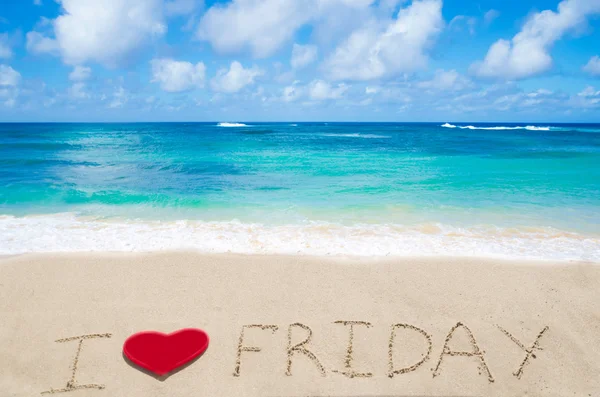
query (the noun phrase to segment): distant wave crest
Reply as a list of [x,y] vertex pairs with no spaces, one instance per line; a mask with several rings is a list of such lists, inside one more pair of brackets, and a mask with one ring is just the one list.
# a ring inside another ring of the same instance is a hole
[[328,133],[326,134],[321,134],[321,136],[332,137],[346,137],[357,138],[374,139],[391,138],[390,136],[371,134],[362,134],[354,133],[342,134]]
[[519,130],[542,131],[550,131],[550,127],[530,126],[519,126],[511,127],[505,126],[483,127],[469,125],[467,126],[457,126],[449,123],[445,123],[440,127],[449,128],[454,128],[474,130]]
[[218,127],[245,127],[249,126],[247,124],[239,123],[222,122],[217,124]]

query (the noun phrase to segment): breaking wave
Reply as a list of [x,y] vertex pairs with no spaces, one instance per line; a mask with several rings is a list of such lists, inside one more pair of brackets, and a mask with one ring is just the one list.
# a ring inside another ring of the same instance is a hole
[[247,124],[239,123],[222,122],[217,124],[218,127],[248,127],[248,125]]
[[512,127],[504,126],[484,127],[468,125],[469,126],[458,126],[447,123],[440,126],[446,128],[454,128],[474,130],[519,130],[542,131],[550,131],[551,127],[529,126],[518,126]]
[[344,137],[359,138],[372,139],[376,139],[391,138],[391,136],[382,135],[370,134],[362,134],[354,133],[342,134],[328,133],[326,134],[320,134],[321,136],[330,137]]

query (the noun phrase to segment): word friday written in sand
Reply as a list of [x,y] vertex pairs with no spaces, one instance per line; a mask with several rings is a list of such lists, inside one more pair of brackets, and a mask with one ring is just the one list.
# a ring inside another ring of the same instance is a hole
[[[433,351],[432,336],[423,329],[411,324],[398,323],[391,325],[388,346],[388,370],[385,375],[389,378],[419,370],[431,357]],[[449,330],[440,353],[436,356],[432,372],[434,378],[440,374],[444,366],[444,358],[448,356],[460,356],[477,362],[481,374],[485,376],[490,383],[495,381],[482,350],[469,327],[462,322],[458,322]],[[308,325],[297,322],[288,325],[285,331],[287,342],[285,349],[287,358],[283,372],[284,376],[293,376],[293,361],[301,356],[312,362],[321,376],[327,376],[328,372],[311,345],[313,331]],[[337,321],[333,323],[346,327],[348,334],[346,348],[343,360],[342,368],[328,371],[349,378],[373,378],[373,373],[356,371],[354,353],[355,343],[354,339],[355,333],[373,327],[369,321]],[[81,384],[76,380],[78,364],[85,340],[113,338],[111,333],[76,336],[57,340],[58,343],[77,342],[77,347],[74,359],[71,365],[71,376],[65,387],[57,389],[53,388],[40,394],[64,393],[84,389],[104,390],[106,386],[102,384]],[[247,354],[261,352],[263,348],[258,346],[250,346],[245,343],[248,332],[268,332],[272,334],[278,333],[282,327],[274,324],[248,324],[241,327],[235,353],[233,377],[242,377],[243,357]],[[420,360],[409,366],[397,368],[395,361],[399,356],[394,347],[396,341],[403,337],[401,333],[412,333],[423,340],[422,345],[423,350]],[[524,355],[523,359],[517,364],[513,374],[518,379],[522,378],[525,368],[536,356],[536,351],[541,350],[540,341],[549,328],[546,326],[539,331],[531,344],[525,344],[504,328],[497,326],[499,332],[514,342],[516,348],[520,349]],[[451,349],[452,341],[461,332],[470,345],[469,350],[462,351]]]

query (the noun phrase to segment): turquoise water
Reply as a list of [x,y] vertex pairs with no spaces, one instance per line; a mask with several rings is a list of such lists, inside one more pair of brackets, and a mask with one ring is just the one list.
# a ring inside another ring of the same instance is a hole
[[220,124],[216,123],[139,123],[131,124],[0,124],[0,247],[2,252],[94,250],[142,250],[187,248],[210,251],[377,255],[426,254],[475,255],[596,260],[600,258],[600,125],[453,124],[343,123]]

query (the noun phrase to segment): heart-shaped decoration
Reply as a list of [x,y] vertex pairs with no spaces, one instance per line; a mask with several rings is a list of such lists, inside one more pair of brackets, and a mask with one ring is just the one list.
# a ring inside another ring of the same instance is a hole
[[209,343],[209,338],[206,332],[199,329],[193,329],[189,328],[179,330],[169,334],[152,331],[141,332],[130,336],[125,342],[123,346],[123,353],[131,362],[156,374],[162,376],[184,365],[204,353],[208,347]]

